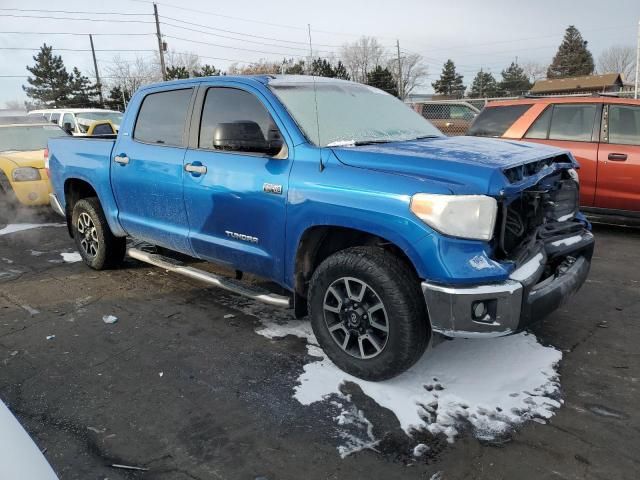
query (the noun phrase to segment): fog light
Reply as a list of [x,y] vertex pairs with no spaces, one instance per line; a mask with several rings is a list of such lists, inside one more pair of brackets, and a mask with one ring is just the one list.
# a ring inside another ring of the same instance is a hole
[[472,306],[472,310],[473,318],[475,320],[483,320],[487,314],[488,310],[487,306],[484,301],[477,301],[479,302],[475,302]]

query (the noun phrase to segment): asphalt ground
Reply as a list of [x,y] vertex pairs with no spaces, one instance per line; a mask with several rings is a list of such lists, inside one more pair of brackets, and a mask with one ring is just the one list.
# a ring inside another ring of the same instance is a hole
[[[344,390],[372,423],[378,446],[341,458],[336,449],[341,440],[335,423],[336,409],[329,401],[303,406],[291,394],[306,363],[312,361],[302,338],[269,339],[255,333],[265,316],[280,318],[288,314],[256,305],[216,289],[131,260],[118,270],[94,272],[80,262],[66,263],[61,254],[75,251],[65,227],[45,227],[0,236],[0,396],[29,432],[61,479],[362,479],[635,479],[640,477],[640,421],[638,388],[640,377],[640,230],[596,225],[597,244],[590,278],[580,292],[558,311],[532,329],[540,341],[564,352],[559,367],[563,405],[545,425],[529,421],[498,441],[482,441],[466,430],[452,443],[426,434],[420,439],[430,447],[429,454],[416,458],[410,452],[416,441],[406,437],[394,415],[363,394],[357,385],[346,384]],[[4,222],[60,222],[56,216],[27,210]],[[137,467],[145,470],[114,469],[113,463]],[[118,317],[116,324],[104,323],[105,314]]]

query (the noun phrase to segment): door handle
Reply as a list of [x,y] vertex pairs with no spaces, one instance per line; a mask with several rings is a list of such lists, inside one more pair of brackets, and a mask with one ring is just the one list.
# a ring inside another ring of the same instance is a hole
[[609,153],[608,158],[608,160],[615,161],[626,161],[627,159],[627,154],[617,153]]
[[446,122],[445,125],[446,127],[450,127],[454,125],[454,123],[452,122]]
[[201,175],[206,173],[207,171],[207,167],[203,165],[196,165],[189,163],[184,166],[186,172],[188,172],[194,174]]
[[126,155],[119,155],[114,157],[114,161],[119,164],[123,165],[127,165],[128,164],[130,160],[129,159]]

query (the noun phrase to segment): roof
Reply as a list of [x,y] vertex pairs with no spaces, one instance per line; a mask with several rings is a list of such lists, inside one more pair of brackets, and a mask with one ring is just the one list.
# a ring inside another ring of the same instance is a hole
[[43,118],[41,118],[30,116],[5,116],[0,118],[0,126],[19,125],[45,125],[54,127],[56,126]]
[[608,74],[550,79],[538,80],[529,92],[534,93],[544,93],[568,91],[575,91],[586,90],[603,89],[616,86],[622,86],[623,82],[621,74],[617,73],[608,73]]
[[593,96],[570,95],[568,96],[546,96],[534,98],[528,97],[506,100],[493,100],[488,102],[484,108],[498,107],[514,105],[553,104],[578,103],[592,103],[623,104],[640,105],[640,99],[637,100],[630,98],[597,95]]
[[99,112],[122,113],[117,111],[108,109],[92,108],[68,108],[60,107],[62,108],[38,109],[29,111],[29,114],[44,113],[50,113],[69,112],[74,113],[95,112]]

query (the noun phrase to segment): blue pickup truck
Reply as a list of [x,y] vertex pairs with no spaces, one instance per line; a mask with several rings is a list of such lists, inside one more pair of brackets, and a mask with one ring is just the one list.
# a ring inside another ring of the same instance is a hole
[[[375,88],[347,81],[300,76],[222,76],[166,82],[143,87],[132,98],[116,138],[62,138],[49,141],[49,167],[53,186],[52,207],[66,218],[70,232],[86,264],[97,270],[117,266],[128,256],[276,305],[292,308],[300,319],[308,314],[320,346],[337,366],[361,379],[384,380],[403,372],[421,357],[434,331],[446,336],[481,337],[508,335],[552,312],[583,284],[589,272],[594,243],[589,224],[578,210],[579,179],[571,152],[538,145],[472,137],[448,138],[397,99]],[[266,278],[281,289],[280,293],[258,291],[245,283],[174,261],[167,252],[175,252]],[[127,236],[158,247],[161,254],[126,244]]]

